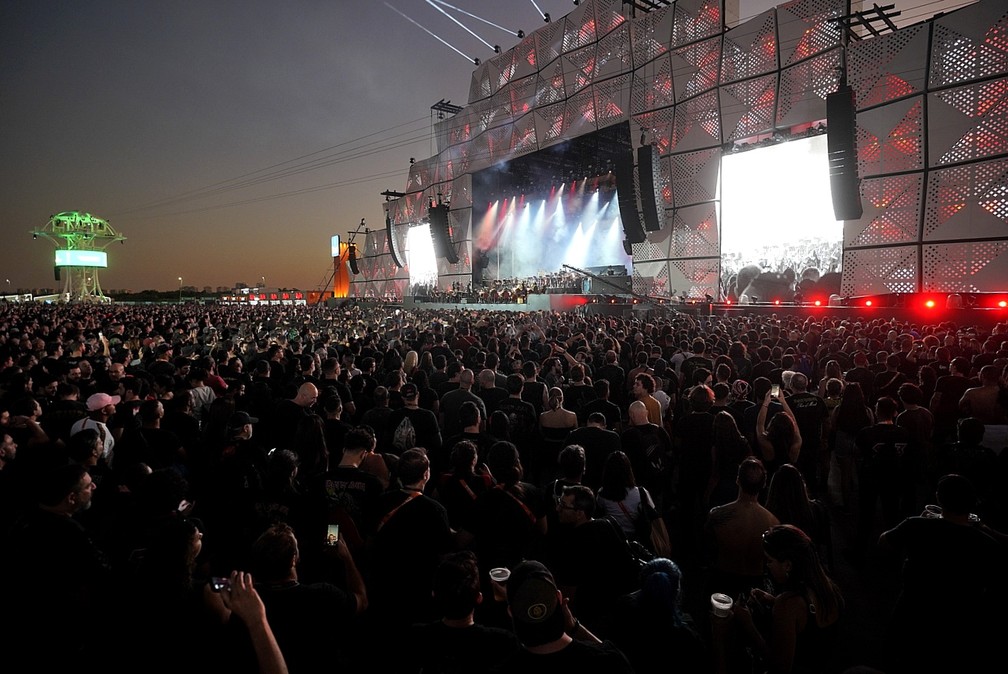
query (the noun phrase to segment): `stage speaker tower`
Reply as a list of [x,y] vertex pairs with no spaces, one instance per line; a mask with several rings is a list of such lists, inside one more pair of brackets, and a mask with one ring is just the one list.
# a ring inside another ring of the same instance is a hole
[[854,94],[852,88],[846,84],[840,86],[837,91],[827,96],[826,104],[827,112],[827,141],[831,193],[835,220],[857,220],[863,216],[863,208],[860,195],[858,178],[855,133],[855,111]]
[[644,242],[646,235],[641,223],[634,183],[634,164],[633,153],[629,150],[618,155],[615,161],[614,166],[617,188],[618,205],[626,243],[630,244]]
[[664,227],[666,219],[665,205],[659,189],[661,182],[661,170],[657,148],[651,144],[639,146],[637,153],[637,167],[644,229],[648,231],[659,231]]
[[429,208],[430,229],[436,256],[444,258],[451,264],[457,264],[459,261],[457,249],[451,239],[451,231],[449,223],[449,205],[443,203]]
[[403,268],[406,264],[405,256],[399,248],[397,240],[394,234],[392,221],[390,215],[386,215],[386,230],[389,248],[394,262],[398,268]]

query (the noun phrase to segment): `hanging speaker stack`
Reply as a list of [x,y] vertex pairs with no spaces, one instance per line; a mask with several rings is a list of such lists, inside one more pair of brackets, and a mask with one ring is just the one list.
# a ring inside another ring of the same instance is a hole
[[388,214],[386,217],[386,230],[389,247],[393,260],[398,268],[403,268],[406,264],[405,256],[399,248],[397,239],[394,235],[393,227],[391,218]]
[[436,256],[446,259],[449,264],[457,264],[459,260],[457,250],[451,239],[451,231],[449,223],[449,205],[444,203],[429,207],[430,229]]
[[659,189],[661,182],[661,169],[657,149],[653,144],[639,146],[637,153],[637,167],[644,229],[648,231],[660,231],[665,224],[666,218],[665,204]]
[[626,244],[640,243],[644,241],[646,235],[640,220],[640,216],[637,204],[637,197],[634,185],[634,160],[632,151],[628,150],[616,156],[614,164],[614,171],[616,179],[619,210],[625,237],[625,248],[629,248]]
[[861,218],[863,214],[858,178],[855,133],[855,106],[853,89],[848,85],[843,85],[834,93],[827,95],[826,103],[827,119],[827,141],[831,193],[835,220],[856,220]]
[[357,250],[355,244],[348,244],[348,260],[350,269],[352,273],[356,275],[360,273],[359,270],[357,258]]

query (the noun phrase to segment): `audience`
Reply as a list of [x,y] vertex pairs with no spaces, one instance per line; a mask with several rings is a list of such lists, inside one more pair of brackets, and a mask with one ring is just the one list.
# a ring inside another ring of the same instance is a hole
[[[552,670],[641,671],[663,655],[676,671],[713,671],[719,623],[708,615],[709,592],[748,593],[729,622],[764,670],[831,672],[868,663],[894,673],[958,653],[950,639],[930,639],[919,657],[906,652],[950,604],[961,617],[980,600],[997,607],[1004,588],[980,567],[946,577],[967,551],[981,544],[991,559],[1003,559],[1007,453],[992,443],[1007,416],[1005,325],[964,330],[950,321],[923,326],[880,317],[757,315],[696,316],[679,311],[647,316],[405,309],[392,321],[379,303],[353,302],[340,307],[128,306],[0,304],[0,486],[4,624],[11,659],[25,652],[35,669],[78,668],[83,657],[106,669],[169,670],[219,668],[306,671],[326,666],[371,667],[389,644],[401,651],[383,660],[400,671]],[[620,450],[672,529],[670,554],[645,566],[637,588],[607,588],[623,536],[596,514],[596,493],[614,517],[633,512],[634,480],[603,485],[602,466]],[[872,594],[858,609],[880,615],[895,603],[882,660],[848,630],[849,652],[832,647],[847,589],[853,584]],[[898,570],[892,555],[853,567],[831,559],[834,545],[841,552],[906,555],[900,600],[873,591]],[[907,517],[938,484],[942,520]],[[962,472],[980,498],[955,500],[943,475]],[[987,628],[959,641],[980,654],[999,621],[993,614]],[[487,573],[500,565],[513,573],[496,602]],[[304,624],[322,598],[332,603],[325,629]],[[761,625],[760,605],[774,606],[790,623]],[[935,547],[945,535],[971,537],[967,546]],[[205,642],[218,651],[186,668]],[[338,545],[326,546],[328,526],[339,524]],[[771,398],[771,384],[781,382],[786,394]]]

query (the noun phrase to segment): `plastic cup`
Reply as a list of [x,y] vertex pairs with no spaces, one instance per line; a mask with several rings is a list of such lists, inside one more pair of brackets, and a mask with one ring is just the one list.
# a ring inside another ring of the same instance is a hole
[[489,573],[494,594],[495,601],[506,601],[506,584],[510,576],[510,569],[503,567],[496,567],[491,569]]
[[720,617],[727,617],[731,614],[733,603],[732,597],[722,593],[713,593],[710,598],[712,611],[715,616]]

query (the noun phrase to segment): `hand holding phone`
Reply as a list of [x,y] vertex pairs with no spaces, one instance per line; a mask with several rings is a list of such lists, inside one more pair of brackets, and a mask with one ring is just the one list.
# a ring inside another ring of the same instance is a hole
[[780,385],[776,384],[773,384],[770,392],[771,398],[775,399],[779,399],[780,395]]
[[229,578],[225,577],[215,577],[210,578],[210,585],[211,589],[215,592],[220,592],[230,587],[230,582]]

